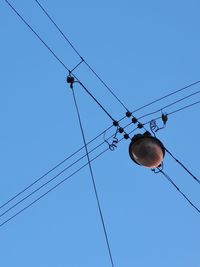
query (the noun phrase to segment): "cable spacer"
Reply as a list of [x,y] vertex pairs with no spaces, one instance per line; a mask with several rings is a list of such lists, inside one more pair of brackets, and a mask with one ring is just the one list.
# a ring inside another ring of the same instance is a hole
[[118,121],[115,121],[114,119],[113,124],[115,127],[119,126],[119,125]]
[[118,131],[120,132],[118,133],[123,133],[124,131],[125,130],[121,127],[119,127]]
[[133,117],[132,119],[132,123],[134,123],[134,124],[138,122],[136,121],[138,121],[136,117]]
[[127,118],[131,117],[132,113],[129,111],[126,112],[126,117],[129,117]]

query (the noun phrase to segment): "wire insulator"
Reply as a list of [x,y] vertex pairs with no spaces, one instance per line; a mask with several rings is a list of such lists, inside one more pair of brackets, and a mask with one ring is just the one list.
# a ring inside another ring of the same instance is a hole
[[130,111],[127,111],[126,113],[126,117],[130,118],[132,114]]
[[118,121],[115,121],[114,119],[113,124],[115,127],[119,126],[119,125]]
[[132,123],[136,124],[138,120],[136,119],[138,118],[133,117],[132,119]]
[[142,123],[138,123],[137,127],[140,129],[142,129],[143,128],[143,124]]
[[129,139],[129,136],[126,132],[124,135],[124,139],[127,139],[125,140]]
[[123,133],[124,131],[125,130],[121,127],[119,127],[118,131],[120,132],[118,133]]

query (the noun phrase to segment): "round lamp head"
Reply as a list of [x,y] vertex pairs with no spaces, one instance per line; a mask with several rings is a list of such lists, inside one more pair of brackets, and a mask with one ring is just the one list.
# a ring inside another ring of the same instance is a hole
[[165,154],[165,150],[164,146],[161,142],[161,141],[154,137],[150,135],[146,134],[138,134],[133,137],[132,141],[129,146],[129,153],[132,160],[136,163],[145,167],[150,168],[156,168],[160,166],[163,160]]

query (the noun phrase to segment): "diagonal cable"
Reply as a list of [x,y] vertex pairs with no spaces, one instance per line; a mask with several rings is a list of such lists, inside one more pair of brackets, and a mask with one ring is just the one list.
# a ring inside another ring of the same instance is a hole
[[[0,227],[1,227],[10,221],[23,212],[36,203],[41,199],[43,198],[52,191],[62,184],[70,178],[80,171],[85,167],[88,165],[88,161],[87,163],[83,165],[78,169],[75,171],[70,175],[66,177],[58,183],[52,187],[47,191],[33,201],[29,204],[17,212],[7,219],[1,223],[0,222]],[[108,148],[107,148],[91,160],[91,162],[93,161],[102,155],[107,151],[110,149]]]
[[84,62],[85,64],[99,80],[115,98],[128,112],[128,108],[125,105],[113,91],[106,83],[97,73],[89,64],[80,54],[78,51],[66,35],[60,28],[52,18],[48,12],[46,10],[42,4],[37,0],[34,0],[48,18],[59,32],[65,40],[72,48],[75,52],[80,58],[81,59],[81,63]]
[[92,182],[94,191],[97,202],[99,212],[102,224],[105,237],[107,246],[110,259],[112,267],[114,267],[113,259],[112,255],[109,241],[108,236],[106,229],[106,228],[102,211],[98,194],[95,180],[92,167],[91,162],[88,151],[87,145],[81,119],[79,110],[75,95],[74,90],[72,87],[72,92],[75,106],[81,131],[84,144],[87,157],[88,163],[89,168],[91,177],[92,178]]
[[175,188],[186,200],[198,213],[200,213],[200,209],[195,205],[193,203],[180,189],[175,183],[169,176],[170,175],[167,175],[164,171],[159,168],[158,167],[159,172],[163,174],[163,175]]
[[165,146],[165,151],[180,165],[190,176],[200,184],[200,180],[185,166],[182,162],[179,161],[181,160],[178,160]]

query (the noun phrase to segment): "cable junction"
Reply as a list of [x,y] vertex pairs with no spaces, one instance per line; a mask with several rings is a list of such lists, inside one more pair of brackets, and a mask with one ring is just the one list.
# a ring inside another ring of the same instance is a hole
[[[4,222],[0,225],[1,226],[2,226],[30,207],[35,203],[37,202],[60,185],[80,171],[82,169],[88,165],[88,163],[86,163],[80,168],[53,186],[46,192],[22,209],[10,217]],[[21,191],[2,205],[1,206],[0,208],[2,208],[13,201],[23,193],[27,191],[27,189],[31,188],[33,184],[36,184],[40,179],[41,181],[43,176],[43,179],[51,170],[42,176],[34,182],[30,185]],[[199,104],[200,104],[200,101],[198,101],[194,103],[181,108],[182,109],[177,109],[167,114],[170,115],[175,114],[194,105]],[[95,160],[106,152],[110,150],[109,146],[103,151],[98,154],[98,155],[91,159],[91,162]],[[21,203],[26,199],[29,197],[29,195],[23,198],[25,199],[21,201],[17,201],[20,203],[15,203],[14,205],[9,208],[9,211]],[[137,127],[136,127],[128,133],[130,135],[129,136],[139,128]],[[91,151],[89,153],[96,150],[96,148],[101,146],[101,145],[106,142],[102,142],[102,144],[100,144]],[[45,184],[38,187],[37,191],[46,186],[47,185]],[[148,122],[143,123],[143,125],[147,125],[151,122],[150,121],[146,121]],[[158,116],[160,117],[155,118],[155,120],[158,120],[162,118],[162,116]],[[118,140],[119,144],[123,139],[124,141],[124,137]],[[124,127],[125,128],[131,125],[131,122]],[[107,140],[108,140],[114,136],[115,135],[113,135],[106,139]],[[54,180],[60,175],[56,175],[53,179]],[[32,195],[36,192],[33,191],[30,195],[31,196]],[[85,147],[83,147],[77,150],[78,151],[79,151]],[[82,158],[81,156],[81,158],[77,160],[77,162],[81,160]],[[8,213],[8,210],[3,212],[5,212],[5,214]],[[73,164],[74,165],[76,164],[76,160]],[[49,179],[48,185],[51,181]],[[86,154],[83,156],[86,157]],[[70,168],[70,165],[67,167]],[[90,142],[86,143],[89,144]],[[61,162],[60,164],[57,165],[61,165]],[[65,172],[67,169],[66,167]],[[96,138],[92,139],[95,140],[95,139]],[[111,125],[110,128],[112,127]]]
[[[85,64],[92,72],[96,77],[104,86],[113,96],[121,105],[122,107],[128,111],[128,109],[125,105],[113,91],[100,76],[89,64],[80,54],[78,51],[66,35],[60,28],[52,18],[50,15],[38,0],[34,0],[48,18],[58,31],[64,39],[71,47],[74,51],[79,57],[81,61],[81,63],[85,63]],[[73,70],[78,66],[80,65],[78,64]]]

